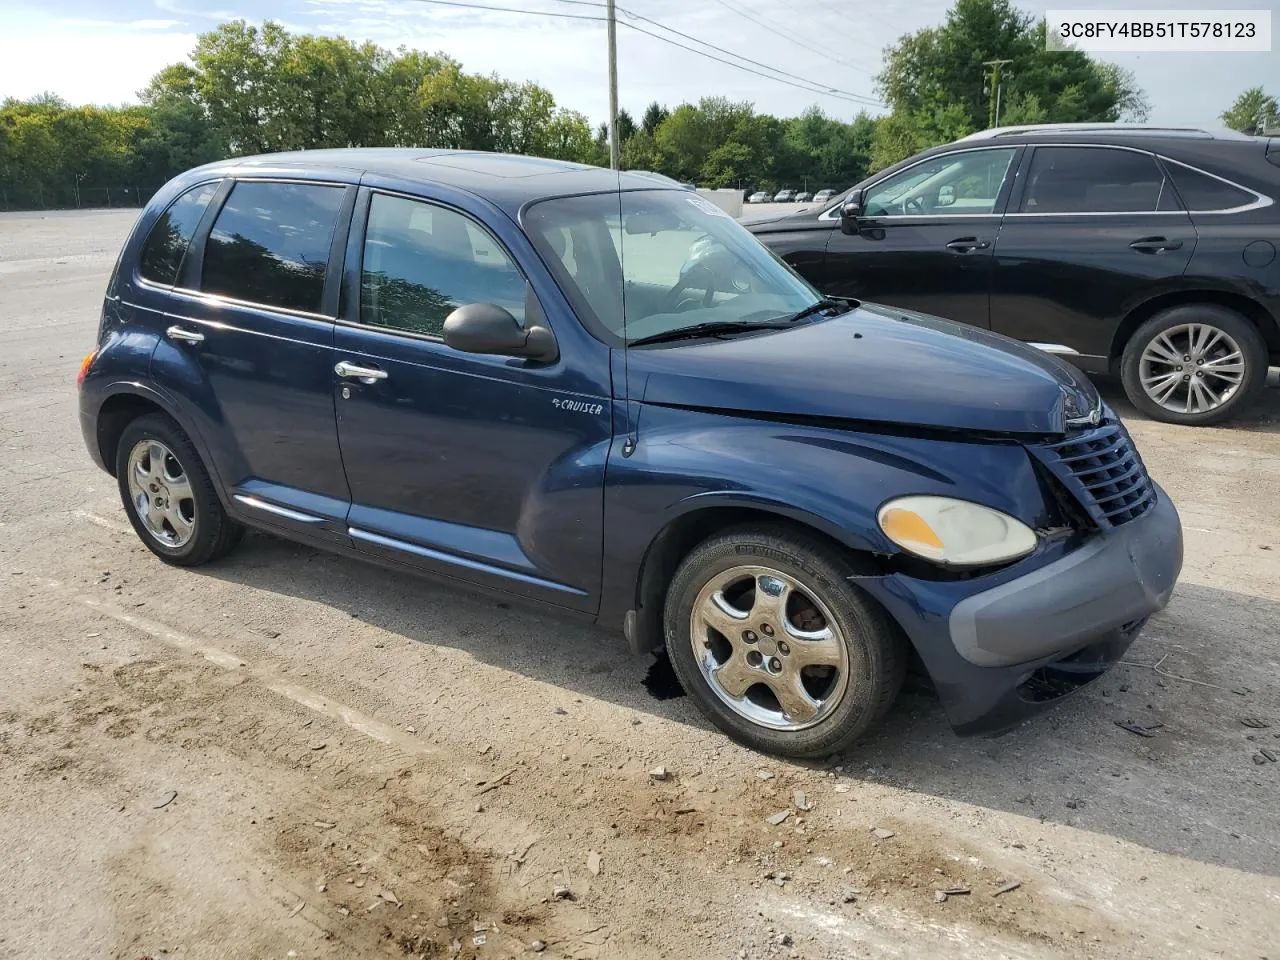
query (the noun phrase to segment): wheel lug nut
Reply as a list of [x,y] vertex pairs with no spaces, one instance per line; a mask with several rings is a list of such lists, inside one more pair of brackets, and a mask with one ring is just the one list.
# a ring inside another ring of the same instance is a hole
[[769,664],[769,669],[775,673],[780,672],[781,668],[781,661],[775,657],[770,659]]
[[780,654],[785,655],[789,654],[789,646],[784,642],[778,642],[777,649]]
[[761,665],[763,658],[757,651],[753,651],[747,654],[747,663],[753,667],[757,667]]
[[1184,362],[1190,362],[1191,358],[1191,356],[1187,355],[1188,356],[1184,356]]
[[1176,369],[1180,372],[1184,369],[1182,365],[1178,365]]
[[1189,375],[1185,375],[1181,378],[1185,383],[1191,379]]
[[767,636],[773,636],[774,630],[772,626],[766,623],[761,625],[761,631]]
[[1196,375],[1197,378],[1202,378],[1203,376],[1203,372],[1201,371],[1197,371],[1195,375]]
[[1196,361],[1197,365],[1201,365],[1205,364],[1203,359],[1199,359]]
[[748,630],[743,633],[743,638],[746,643],[755,643],[758,639],[756,634],[752,631]]

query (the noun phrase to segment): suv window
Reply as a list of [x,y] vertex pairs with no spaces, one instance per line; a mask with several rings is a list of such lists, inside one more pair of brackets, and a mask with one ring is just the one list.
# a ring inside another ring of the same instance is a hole
[[864,203],[864,216],[871,217],[933,215],[992,214],[1016,148],[978,150],[943,155],[917,164],[890,177],[870,189]]
[[1160,168],[1152,155],[1131,150],[1100,147],[1036,147],[1028,173],[1027,185],[1020,207],[1020,213],[1097,213],[1150,212],[1179,209]]
[[501,245],[473,220],[453,210],[425,202],[376,193],[372,196],[365,238],[360,290],[360,320],[365,324],[432,336],[440,336],[445,318],[457,307],[483,301],[503,307],[524,323],[524,276]]
[[1227,210],[1251,204],[1257,199],[1253,193],[1205,173],[1172,161],[1167,161],[1166,165],[1170,176],[1188,210],[1195,212],[1207,212]]
[[212,182],[195,187],[183,194],[170,205],[153,226],[141,251],[139,261],[139,273],[145,279],[168,286],[175,283],[188,246],[208,203],[217,191],[220,182]]
[[319,313],[333,233],[344,187],[283,183],[241,182],[237,183],[215,221],[205,247],[201,287],[205,291],[259,304]]

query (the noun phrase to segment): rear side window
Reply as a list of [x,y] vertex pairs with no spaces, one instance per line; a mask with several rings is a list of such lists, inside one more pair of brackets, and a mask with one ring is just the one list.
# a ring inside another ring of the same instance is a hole
[[360,291],[360,320],[364,324],[438,337],[448,314],[460,306],[482,302],[500,305],[523,323],[525,278],[505,250],[491,235],[468,217],[442,206],[376,193],[372,195],[364,246]]
[[219,183],[215,182],[195,187],[176,199],[155,223],[142,249],[139,260],[139,274],[149,281],[168,286],[175,283],[189,243],[209,202],[217,191]]
[[201,287],[204,291],[264,305],[310,312],[321,311],[324,282],[337,215],[344,193],[344,187],[281,183],[244,182],[237,183],[216,219],[205,245]]
[[1188,209],[1193,212],[1207,212],[1227,210],[1244,206],[1256,201],[1257,197],[1249,191],[1202,172],[1172,161],[1166,161],[1170,176]]
[[1026,213],[1096,213],[1151,212],[1174,209],[1164,175],[1151,154],[1127,150],[1087,147],[1037,147],[1028,174],[1027,185],[1019,210]]

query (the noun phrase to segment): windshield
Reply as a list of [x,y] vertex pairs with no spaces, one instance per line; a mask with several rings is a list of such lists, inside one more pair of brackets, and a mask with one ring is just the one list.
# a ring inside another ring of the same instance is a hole
[[817,292],[728,215],[706,199],[686,191],[629,191],[625,192],[553,199],[533,205],[525,216],[525,229],[585,320],[609,341],[618,344],[700,324],[728,322],[763,322],[796,314],[822,300]]

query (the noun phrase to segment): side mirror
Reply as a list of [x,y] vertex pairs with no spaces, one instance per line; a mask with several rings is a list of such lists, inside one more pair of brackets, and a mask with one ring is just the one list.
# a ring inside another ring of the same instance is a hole
[[862,189],[855,189],[848,194],[841,207],[840,222],[842,232],[847,235],[855,235],[859,233],[859,227],[858,222],[863,213],[864,193]]
[[443,339],[446,345],[463,352],[521,357],[542,362],[551,362],[558,358],[558,348],[553,333],[547,325],[535,298],[530,295],[526,299],[535,309],[526,309],[526,326],[522,327],[512,314],[502,307],[489,303],[467,304],[452,311],[445,320],[443,327]]

